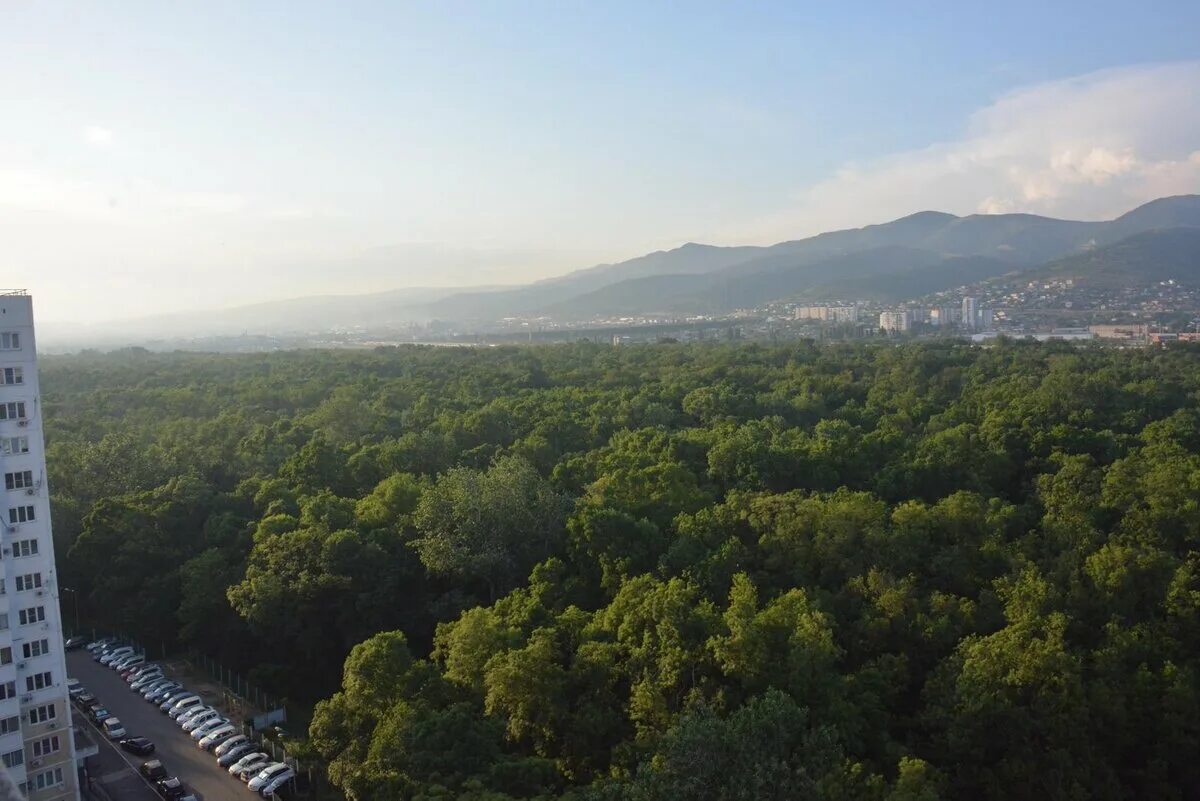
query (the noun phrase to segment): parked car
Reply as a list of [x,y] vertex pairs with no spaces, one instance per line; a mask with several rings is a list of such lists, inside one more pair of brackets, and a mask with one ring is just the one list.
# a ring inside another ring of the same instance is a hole
[[116,638],[112,637],[107,637],[93,641],[85,646],[85,649],[90,653],[94,654],[111,645],[116,642]]
[[197,728],[220,717],[220,713],[215,708],[209,707],[205,707],[190,715],[185,715],[180,718],[180,725],[183,730],[189,734]]
[[77,635],[66,639],[64,643],[64,650],[69,651],[80,649],[87,643],[87,638],[82,636]]
[[260,773],[248,782],[248,788],[253,791],[259,792],[272,783],[280,776],[285,774],[294,775],[290,767],[286,763],[276,762],[263,769]]
[[189,722],[190,728],[185,728],[193,740],[198,741],[212,732],[224,725],[229,723],[228,719],[223,717],[218,715],[193,725]]
[[159,664],[152,662],[148,662],[127,670],[126,680],[129,681],[137,678],[154,671],[161,672],[162,668]]
[[155,784],[155,789],[163,799],[170,801],[176,801],[184,796],[186,792],[182,783],[178,777],[171,777],[159,780]]
[[139,769],[140,774],[153,782],[169,777],[165,768],[159,760],[150,760],[142,764]]
[[107,737],[112,740],[118,740],[127,736],[127,732],[120,720],[114,716],[108,716],[102,722],[102,727]]
[[163,678],[162,671],[151,671],[151,672],[135,678],[130,684],[131,691],[139,691],[144,688]]
[[182,695],[181,697],[169,699],[165,702],[161,708],[168,713],[171,718],[176,720],[183,714],[194,707],[203,705],[202,699],[197,695],[192,693]]
[[[264,752],[253,752],[244,756],[229,767],[228,773],[248,782],[248,776],[256,775],[273,760]],[[247,778],[243,778],[245,774]]]
[[116,661],[132,655],[135,650],[130,646],[118,646],[111,648],[102,650],[95,659],[101,664],[107,666]]
[[92,706],[89,711],[89,715],[96,724],[102,724],[105,719],[111,716],[111,713],[103,706],[98,704]]
[[155,748],[154,743],[147,738],[139,736],[140,737],[126,738],[119,741],[120,747],[128,752],[140,755],[147,755],[154,752]]
[[85,690],[84,692],[75,697],[75,701],[81,710],[87,710],[98,701],[95,695]]
[[[245,756],[255,753],[257,745],[247,740],[238,744],[218,755],[217,762],[220,767],[227,768],[237,763]],[[222,748],[228,745],[229,741],[218,746],[218,751]]]
[[204,704],[188,708],[176,718],[178,724],[182,727],[188,723],[192,718],[215,712],[214,708]]
[[250,742],[249,738],[244,734],[239,734],[219,744],[214,750],[214,755],[218,757],[223,755],[238,746]]
[[143,695],[146,700],[157,705],[162,703],[172,696],[180,696],[186,692],[178,682],[170,681],[157,686],[152,689],[144,691]]
[[145,662],[145,657],[141,654],[133,654],[109,663],[109,667],[113,668],[119,672],[126,670],[128,668],[138,666]]
[[[211,751],[221,744],[225,741],[237,735],[238,731],[237,727],[229,723],[222,725],[207,731],[201,738],[198,738],[198,744],[200,748]],[[196,736],[197,732],[193,732],[193,739],[197,739]]]
[[160,676],[149,680],[144,684],[137,688],[137,692],[147,698],[158,690],[173,684],[178,686],[178,683],[164,676]]
[[265,784],[259,791],[260,795],[264,797],[271,797],[278,790],[292,780],[295,776],[294,771],[289,767],[286,771],[282,771]]
[[80,680],[68,676],[67,681],[68,694],[72,699],[83,693],[85,690]]

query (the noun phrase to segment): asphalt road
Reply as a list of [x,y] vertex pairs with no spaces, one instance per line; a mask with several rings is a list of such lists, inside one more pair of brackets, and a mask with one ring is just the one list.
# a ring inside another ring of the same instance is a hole
[[[108,746],[109,750],[117,752],[134,768],[147,759],[159,758],[170,773],[177,776],[203,801],[249,801],[257,796],[247,790],[246,786],[217,765],[214,756],[202,749],[166,715],[128,688],[117,673],[93,661],[86,649],[67,653],[68,675],[80,680],[122,723],[130,736],[146,736],[156,744],[155,754],[145,757],[125,753],[113,745]],[[105,741],[103,735],[93,734],[94,739]],[[101,756],[105,755],[106,744],[101,743]]]

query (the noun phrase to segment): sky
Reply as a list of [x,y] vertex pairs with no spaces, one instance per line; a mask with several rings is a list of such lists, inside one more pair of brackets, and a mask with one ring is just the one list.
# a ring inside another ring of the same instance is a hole
[[40,319],[85,323],[315,294],[518,283],[696,241],[718,244],[765,244],[935,209],[961,214],[1023,211],[1080,219],[1107,219],[1155,197],[1200,189],[1200,2],[821,3],[631,2],[340,2],[212,0],[196,3],[0,0],[0,264],[5,284],[34,291]]

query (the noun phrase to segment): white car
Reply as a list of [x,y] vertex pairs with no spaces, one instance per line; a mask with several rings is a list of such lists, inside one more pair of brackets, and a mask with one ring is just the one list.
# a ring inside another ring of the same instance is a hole
[[109,663],[109,667],[119,672],[130,668],[139,666],[144,663],[145,659],[144,654],[133,654]]
[[294,775],[292,769],[285,763],[274,763],[264,769],[257,775],[248,782],[248,788],[253,791],[257,792],[261,791],[269,785],[274,783],[277,778],[286,774],[288,778]]
[[106,735],[112,740],[116,740],[125,737],[127,733],[125,729],[117,717],[109,717],[103,720],[102,726]]
[[139,691],[153,683],[163,678],[161,671],[156,671],[139,677],[129,684],[132,691]]
[[250,776],[254,776],[264,768],[271,763],[271,758],[266,753],[258,752],[246,755],[229,767],[228,772],[244,781],[248,781]]
[[237,734],[238,730],[236,726],[228,723],[208,731],[198,742],[199,747],[206,750],[212,750]]
[[116,642],[116,638],[111,637],[107,637],[92,642],[85,646],[86,650],[93,655],[100,652],[105,648]]
[[215,748],[214,753],[215,757],[220,757],[242,744],[249,743],[249,738],[243,734],[239,734],[221,743]]
[[204,705],[204,700],[194,693],[175,700],[167,708],[167,714],[175,721],[191,712],[195,711]]
[[229,724],[229,720],[221,716],[217,716],[194,727],[189,733],[192,739],[198,742],[209,734],[224,726]]
[[186,732],[190,733],[206,723],[220,717],[219,712],[215,709],[210,707],[197,712],[189,716],[184,716],[186,719],[181,718],[181,728]]
[[194,693],[190,693],[177,697],[173,697],[163,702],[162,710],[167,711],[171,719],[178,719],[180,715],[197,705],[203,705],[202,699]]
[[102,653],[98,660],[102,665],[109,666],[114,662],[129,656],[133,655],[133,648],[129,646],[123,646]]
[[210,713],[215,712],[215,708],[202,704],[188,707],[176,719],[178,724],[182,727],[194,717]]
[[275,791],[282,787],[294,778],[295,774],[291,767],[287,770],[282,772],[275,776],[258,791],[264,797],[269,797],[273,795]]

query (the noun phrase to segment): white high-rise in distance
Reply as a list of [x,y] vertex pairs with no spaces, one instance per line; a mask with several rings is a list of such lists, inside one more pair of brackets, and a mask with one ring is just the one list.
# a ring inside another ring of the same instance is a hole
[[964,297],[962,301],[962,324],[968,331],[975,331],[979,329],[979,313],[977,299],[973,297]]
[[31,297],[22,290],[0,291],[0,470],[3,474],[4,503],[0,513],[2,555],[0,577],[0,759],[30,801],[53,801],[79,798],[65,659],[51,527]]

